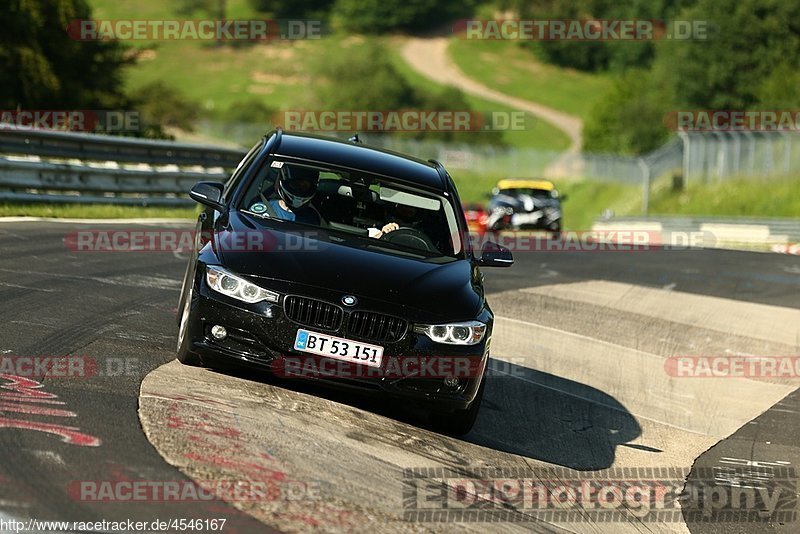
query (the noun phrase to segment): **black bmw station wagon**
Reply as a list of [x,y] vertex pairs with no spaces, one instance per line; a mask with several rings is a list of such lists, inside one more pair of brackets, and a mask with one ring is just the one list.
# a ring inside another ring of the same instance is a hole
[[226,183],[199,182],[189,195],[205,207],[198,219],[196,249],[187,266],[179,307],[178,359],[184,364],[214,367],[244,364],[291,378],[308,378],[339,387],[370,391],[406,399],[427,409],[440,430],[454,434],[468,433],[477,417],[484,387],[494,317],[484,295],[482,267],[509,267],[513,262],[510,251],[490,242],[473,252],[457,191],[447,171],[437,161],[425,161],[366,146],[354,139],[347,141],[276,131],[265,136],[248,153]]

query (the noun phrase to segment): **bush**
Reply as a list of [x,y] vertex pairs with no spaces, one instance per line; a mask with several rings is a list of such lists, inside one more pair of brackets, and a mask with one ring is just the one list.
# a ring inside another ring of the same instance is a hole
[[138,90],[132,98],[135,109],[140,113],[140,123],[142,127],[142,136],[147,137],[165,137],[164,128],[169,127],[178,128],[190,132],[194,130],[194,123],[200,115],[200,105],[189,100],[178,90],[159,81],[144,86]]
[[313,67],[316,74],[314,92],[319,105],[323,105],[327,109],[366,110],[386,110],[413,107],[417,104],[413,89],[392,63],[383,47],[370,41],[353,46],[342,53],[320,59]]
[[228,108],[223,117],[225,121],[236,123],[245,123],[267,125],[272,123],[276,110],[266,105],[263,101],[256,98],[252,98],[247,100],[233,102]]
[[251,4],[257,11],[262,12],[269,13],[277,18],[308,19],[329,17],[330,9],[335,0],[250,0]]
[[346,31],[363,34],[378,34],[396,31],[417,32],[448,24],[452,20],[471,16],[477,2],[474,0],[337,0],[332,13],[336,18],[336,25]]

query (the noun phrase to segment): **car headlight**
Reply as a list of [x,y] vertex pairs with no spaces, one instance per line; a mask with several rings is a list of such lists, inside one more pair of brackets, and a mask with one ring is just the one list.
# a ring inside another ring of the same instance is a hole
[[416,325],[413,330],[418,333],[424,334],[433,341],[438,343],[458,345],[474,345],[480,342],[483,338],[486,332],[486,325],[477,321],[434,325]]
[[239,277],[222,268],[215,266],[206,266],[206,280],[209,286],[214,290],[222,294],[251,304],[263,301],[277,302],[280,296],[274,292],[266,290]]
[[505,215],[503,214],[510,215],[514,213],[514,212],[513,208],[509,206],[495,206],[497,207],[493,208],[493,213],[500,215]]

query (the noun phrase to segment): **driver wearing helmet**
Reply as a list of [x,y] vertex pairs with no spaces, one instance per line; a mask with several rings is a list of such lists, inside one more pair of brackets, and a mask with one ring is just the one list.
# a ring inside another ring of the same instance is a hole
[[278,199],[270,200],[269,203],[278,218],[308,224],[319,225],[321,221],[320,215],[310,203],[316,192],[319,179],[319,171],[311,168],[293,165],[284,165],[279,172],[275,184]]

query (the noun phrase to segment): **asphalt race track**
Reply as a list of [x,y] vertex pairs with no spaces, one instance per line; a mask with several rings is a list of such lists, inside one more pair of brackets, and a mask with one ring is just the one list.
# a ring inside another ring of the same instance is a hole
[[[492,370],[477,425],[462,440],[435,433],[422,415],[395,404],[240,371],[221,372],[183,366],[173,360],[176,332],[175,312],[186,259],[181,254],[149,252],[75,252],[64,245],[65,235],[79,228],[98,228],[98,223],[0,222],[0,354],[6,358],[77,356],[91,370],[79,376],[27,376],[27,383],[5,365],[0,378],[0,519],[89,521],[225,519],[225,533],[279,530],[374,531],[429,532],[498,529],[509,531],[628,532],[797,532],[797,474],[800,457],[800,399],[797,376],[738,378],[676,376],[675,357],[800,356],[800,257],[720,250],[517,253],[514,268],[485,271],[492,306],[498,318],[492,340]],[[639,518],[622,508],[613,517],[598,509],[559,514],[500,504],[503,523],[484,524],[465,512],[459,521],[435,519],[436,501],[426,501],[420,481],[487,476],[538,480],[635,479],[712,482],[723,488],[781,488],[778,517],[723,521],[721,516],[667,503],[667,509]],[[150,497],[121,501],[84,489],[101,481],[188,482],[192,480],[219,485],[226,481],[268,481],[271,498],[170,502]]]

